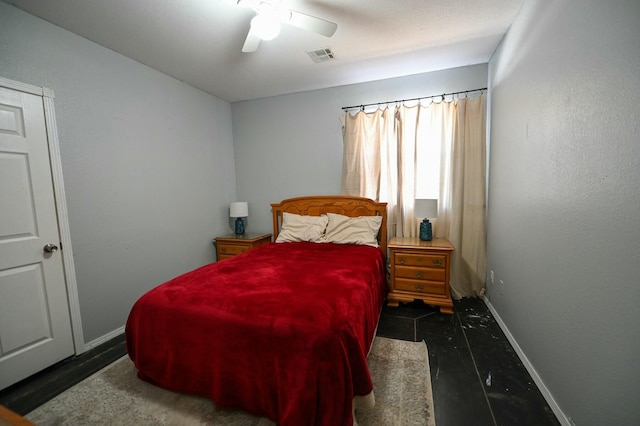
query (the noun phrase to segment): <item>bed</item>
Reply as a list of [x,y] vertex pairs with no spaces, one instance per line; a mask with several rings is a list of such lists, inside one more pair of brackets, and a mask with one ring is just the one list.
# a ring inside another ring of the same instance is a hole
[[[352,425],[354,401],[372,401],[373,386],[366,359],[372,343],[387,290],[385,261],[386,253],[386,204],[359,197],[337,196],[311,196],[288,199],[272,205],[274,241],[234,257],[207,265],[177,277],[150,290],[133,305],[126,326],[127,349],[141,379],[166,389],[209,397],[220,407],[244,410],[252,414],[268,418],[282,426],[321,425],[331,426]],[[352,240],[355,230],[371,225],[367,230],[375,232],[373,244],[363,244],[359,236]],[[320,236],[317,229],[325,218],[328,222]]]

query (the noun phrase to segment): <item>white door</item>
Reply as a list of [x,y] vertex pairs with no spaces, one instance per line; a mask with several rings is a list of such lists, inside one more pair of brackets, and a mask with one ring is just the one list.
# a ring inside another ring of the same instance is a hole
[[65,282],[52,178],[42,97],[0,87],[0,390],[72,355],[74,351],[70,315]]

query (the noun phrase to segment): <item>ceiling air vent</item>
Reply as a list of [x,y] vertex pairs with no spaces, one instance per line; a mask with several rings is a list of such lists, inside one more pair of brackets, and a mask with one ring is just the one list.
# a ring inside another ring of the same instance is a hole
[[329,46],[324,48],[317,49],[306,51],[306,52],[315,63],[318,63],[334,59],[334,54]]

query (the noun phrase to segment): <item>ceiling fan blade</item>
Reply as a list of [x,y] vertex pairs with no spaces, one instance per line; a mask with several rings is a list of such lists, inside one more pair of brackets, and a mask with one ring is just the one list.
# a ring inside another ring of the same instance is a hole
[[255,33],[252,29],[250,29],[247,35],[246,39],[242,48],[242,52],[248,53],[256,51],[260,43],[261,39]]
[[337,24],[332,22],[296,11],[290,10],[291,15],[289,19],[286,23],[292,26],[297,27],[312,32],[323,35],[330,38],[335,32],[337,28]]

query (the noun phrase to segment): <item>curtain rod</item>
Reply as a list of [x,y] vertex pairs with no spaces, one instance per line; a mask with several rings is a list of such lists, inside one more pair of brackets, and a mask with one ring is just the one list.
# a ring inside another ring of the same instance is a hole
[[472,92],[483,91],[488,89],[485,87],[483,88],[475,89],[456,92],[446,93],[420,97],[414,98],[382,102],[372,103],[342,107],[342,110],[348,110],[352,109],[357,108],[364,110],[365,107],[377,105],[378,106],[385,104],[402,103],[409,101],[413,101],[427,99],[429,98],[442,97],[443,101],[446,96],[457,95],[465,93],[465,95]]

